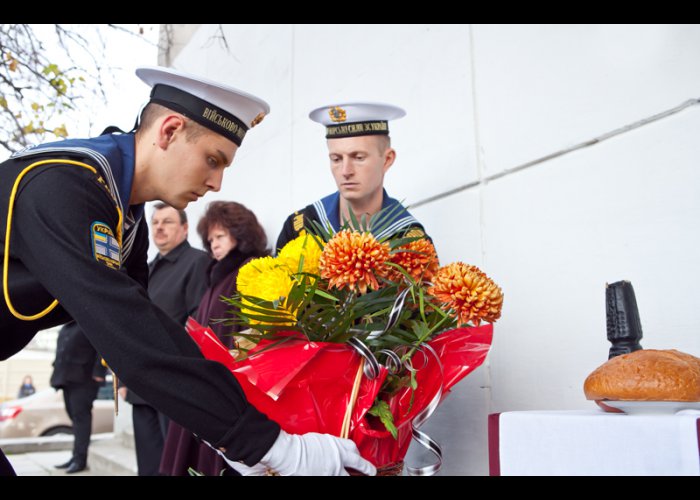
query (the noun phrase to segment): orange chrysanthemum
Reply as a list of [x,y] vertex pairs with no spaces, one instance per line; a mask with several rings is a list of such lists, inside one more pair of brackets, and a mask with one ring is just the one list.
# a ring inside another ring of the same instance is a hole
[[461,325],[472,321],[475,326],[479,325],[482,320],[493,323],[500,317],[503,299],[502,289],[477,267],[460,262],[456,262],[439,269],[433,279],[433,286],[428,289],[429,293],[455,311]]
[[[437,271],[439,266],[439,263],[434,245],[427,239],[420,239],[411,242],[398,248],[396,252],[391,255],[390,261],[401,266],[415,281],[430,281]],[[403,275],[395,268],[391,268],[388,278],[393,281],[400,281]]]
[[362,294],[366,293],[368,287],[375,290],[379,288],[377,278],[386,276],[389,267],[385,264],[389,257],[389,245],[385,243],[380,243],[369,233],[361,233],[347,229],[337,233],[325,246],[320,258],[319,265],[322,278],[329,280],[329,285],[338,289],[346,288],[357,291]]

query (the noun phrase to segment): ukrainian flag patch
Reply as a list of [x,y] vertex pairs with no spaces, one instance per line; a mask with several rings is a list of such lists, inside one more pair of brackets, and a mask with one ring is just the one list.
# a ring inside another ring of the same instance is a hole
[[93,255],[96,261],[103,263],[111,268],[119,269],[121,261],[121,250],[118,242],[109,226],[102,222],[94,221],[91,226],[91,238],[93,250]]

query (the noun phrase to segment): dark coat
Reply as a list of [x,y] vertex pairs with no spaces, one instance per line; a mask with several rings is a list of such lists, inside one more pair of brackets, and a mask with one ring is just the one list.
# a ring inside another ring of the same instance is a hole
[[[148,265],[148,294],[153,303],[163,310],[170,317],[183,326],[189,316],[195,314],[203,294],[207,286],[207,269],[212,260],[205,252],[191,247],[186,239],[181,244],[174,248],[164,256],[159,254]],[[135,391],[128,389],[125,400],[133,405],[144,405],[149,403],[138,395]]]
[[237,290],[236,281],[240,267],[252,257],[234,250],[220,261],[215,261],[210,264],[208,271],[208,287],[201,299],[195,318],[200,324],[209,326],[224,344],[231,349],[234,345],[233,336],[241,328],[234,325],[227,325],[216,320],[232,318],[232,306],[222,301],[221,297],[232,297]]
[[106,369],[101,362],[101,358],[75,322],[70,322],[62,327],[58,335],[55,360],[53,364],[54,369],[49,384],[56,389],[62,388],[69,384],[92,384],[96,383],[93,377],[106,378]]

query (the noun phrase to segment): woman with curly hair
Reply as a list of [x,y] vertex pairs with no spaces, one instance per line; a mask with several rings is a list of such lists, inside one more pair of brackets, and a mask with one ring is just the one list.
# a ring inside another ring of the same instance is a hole
[[[239,268],[250,259],[269,255],[266,235],[253,212],[238,202],[215,201],[209,204],[205,213],[196,227],[205,249],[214,260],[208,270],[208,287],[201,300],[195,319],[204,326],[209,326],[229,349],[234,347],[234,334],[241,328],[234,325],[228,325],[215,320],[231,319],[230,306],[222,301],[220,297],[231,297],[236,291],[236,280]],[[161,461],[160,472],[164,475],[187,475],[190,468],[205,475],[239,475],[228,466],[220,455],[206,444],[201,443],[192,433],[171,421]]]

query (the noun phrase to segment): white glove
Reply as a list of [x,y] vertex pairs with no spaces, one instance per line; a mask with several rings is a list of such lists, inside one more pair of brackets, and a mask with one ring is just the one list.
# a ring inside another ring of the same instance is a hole
[[304,476],[319,475],[349,475],[345,468],[349,468],[368,475],[376,475],[376,467],[362,457],[353,441],[336,437],[328,434],[310,433],[299,435],[289,434],[282,430],[271,448],[258,464],[249,467],[239,462],[230,461],[223,453],[219,452],[230,466],[243,475],[263,475],[274,473],[281,475],[300,475]]
[[265,456],[259,462],[281,475],[342,475],[347,476],[346,467],[368,475],[376,475],[376,467],[362,457],[353,441],[336,437],[328,434],[310,433],[299,435],[289,434],[281,430],[277,439]]

